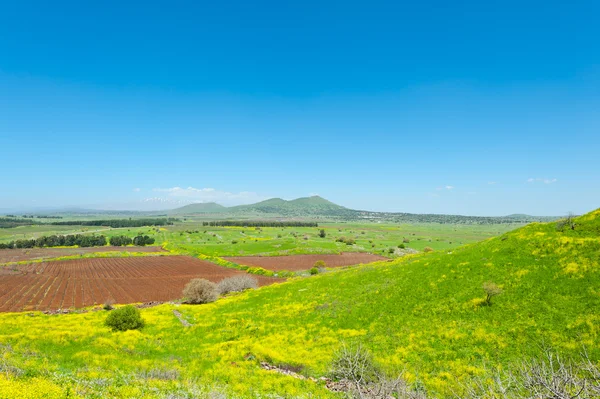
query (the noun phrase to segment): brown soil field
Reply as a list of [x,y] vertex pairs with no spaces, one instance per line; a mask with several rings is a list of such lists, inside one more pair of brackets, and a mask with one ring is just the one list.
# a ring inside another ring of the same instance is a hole
[[372,262],[389,259],[382,256],[366,253],[343,253],[338,255],[334,254],[329,255],[323,254],[297,255],[265,257],[259,256],[231,257],[225,257],[225,259],[238,264],[250,266],[256,266],[273,271],[280,271],[284,270],[291,271],[296,271],[307,270],[313,267],[315,263],[320,260],[324,261],[327,267],[339,267]]
[[[42,311],[85,307],[102,304],[108,300],[121,304],[128,303],[175,300],[180,298],[184,287],[192,278],[203,278],[216,282],[228,277],[245,273],[241,271],[222,267],[212,263],[185,256],[170,256],[164,257],[95,258],[35,263],[4,268],[0,278],[0,311],[4,312],[38,310]],[[255,276],[261,286],[283,281],[283,279]]]
[[160,246],[128,247],[121,247],[106,246],[102,247],[76,248],[42,248],[20,249],[4,249],[0,250],[0,263],[16,262],[21,261],[35,260],[53,258],[72,255],[79,255],[88,253],[117,251],[121,252],[125,251],[130,252],[165,252]]

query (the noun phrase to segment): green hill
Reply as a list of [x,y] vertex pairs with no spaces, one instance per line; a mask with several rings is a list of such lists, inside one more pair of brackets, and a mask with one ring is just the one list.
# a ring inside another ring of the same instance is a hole
[[[331,358],[342,343],[361,343],[387,371],[400,371],[409,384],[432,397],[452,397],[474,378],[489,378],[489,369],[504,369],[528,357],[537,355],[544,344],[565,356],[576,356],[584,347],[594,363],[600,361],[600,209],[573,220],[574,225],[561,223],[535,223],[495,238],[447,252],[435,252],[320,274],[222,299],[210,305],[163,305],[141,311],[148,324],[143,330],[114,334],[102,325],[106,312],[53,316],[37,314],[0,315],[0,347],[4,352],[0,382],[0,398],[12,389],[22,395],[44,388],[48,392],[83,392],[89,397],[189,397],[203,397],[202,392],[225,390],[229,397],[255,398],[278,394],[288,398],[342,398],[326,389],[323,382],[301,379],[260,368],[263,361],[316,378],[326,375]],[[486,307],[482,286],[491,281],[503,291]],[[185,328],[174,315],[175,309],[194,326]]]
[[319,196],[311,196],[287,201],[282,199],[277,198],[271,199],[254,204],[238,206],[229,208],[229,211],[233,213],[254,214],[260,214],[291,217],[320,216],[335,216],[349,210],[341,206],[333,203]]
[[167,212],[172,215],[187,215],[199,213],[219,213],[227,211],[227,208],[221,205],[214,202],[207,203],[200,203],[190,204]]

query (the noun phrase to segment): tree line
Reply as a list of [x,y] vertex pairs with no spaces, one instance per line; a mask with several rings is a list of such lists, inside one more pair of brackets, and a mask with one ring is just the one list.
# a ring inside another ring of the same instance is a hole
[[314,222],[285,221],[231,221],[228,220],[224,221],[215,221],[203,222],[203,226],[222,227],[318,227],[318,223]]
[[133,239],[127,236],[115,236],[111,237],[109,241],[110,245],[115,246],[123,246],[132,245],[140,246],[151,245],[155,243],[155,239],[146,235],[142,236],[143,235],[139,235],[133,238]]
[[[107,238],[102,235],[86,235],[79,234],[75,235],[58,235],[44,236],[34,239],[22,239],[16,240],[6,243],[0,243],[0,249],[19,249],[67,246],[92,247],[107,245]],[[140,246],[151,245],[155,243],[155,239],[146,235],[138,235],[132,239],[126,236],[112,236],[109,241],[110,245],[117,246],[135,245]]]
[[102,220],[80,221],[62,221],[49,223],[53,225],[70,225],[93,226],[97,226],[117,228],[122,227],[132,227],[155,226],[173,225],[174,223],[179,221],[179,219],[173,218],[146,218],[144,219],[116,219]]
[[108,243],[106,237],[102,235],[97,236],[95,235],[86,235],[79,234],[75,235],[61,235],[43,236],[36,239],[21,239],[9,242],[10,243],[0,243],[0,249],[27,248],[32,248],[36,247],[41,248],[46,247],[69,246],[89,247],[100,246],[104,246]]

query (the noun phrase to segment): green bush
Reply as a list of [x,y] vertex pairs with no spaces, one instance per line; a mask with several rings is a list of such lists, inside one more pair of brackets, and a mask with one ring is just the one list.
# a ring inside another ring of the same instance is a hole
[[403,249],[405,249],[406,246],[402,243],[398,245],[398,248]]
[[114,331],[124,331],[138,329],[144,327],[145,323],[141,316],[141,313],[139,309],[131,305],[129,305],[110,311],[110,312],[105,321],[105,325],[109,327]]
[[261,267],[249,267],[246,271],[251,274],[267,276],[273,276],[275,273],[273,271],[267,270]]
[[316,267],[312,267],[309,271],[311,275],[315,275],[319,273],[319,269]]

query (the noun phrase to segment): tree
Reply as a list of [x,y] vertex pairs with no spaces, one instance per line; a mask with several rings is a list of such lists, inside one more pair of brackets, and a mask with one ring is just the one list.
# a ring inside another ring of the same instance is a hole
[[503,292],[502,289],[492,282],[485,282],[482,287],[485,293],[486,293],[486,297],[484,303],[486,305],[490,306],[492,297],[499,295]]
[[326,236],[325,230],[323,229],[321,229],[319,233],[319,237],[321,238],[325,238]]

